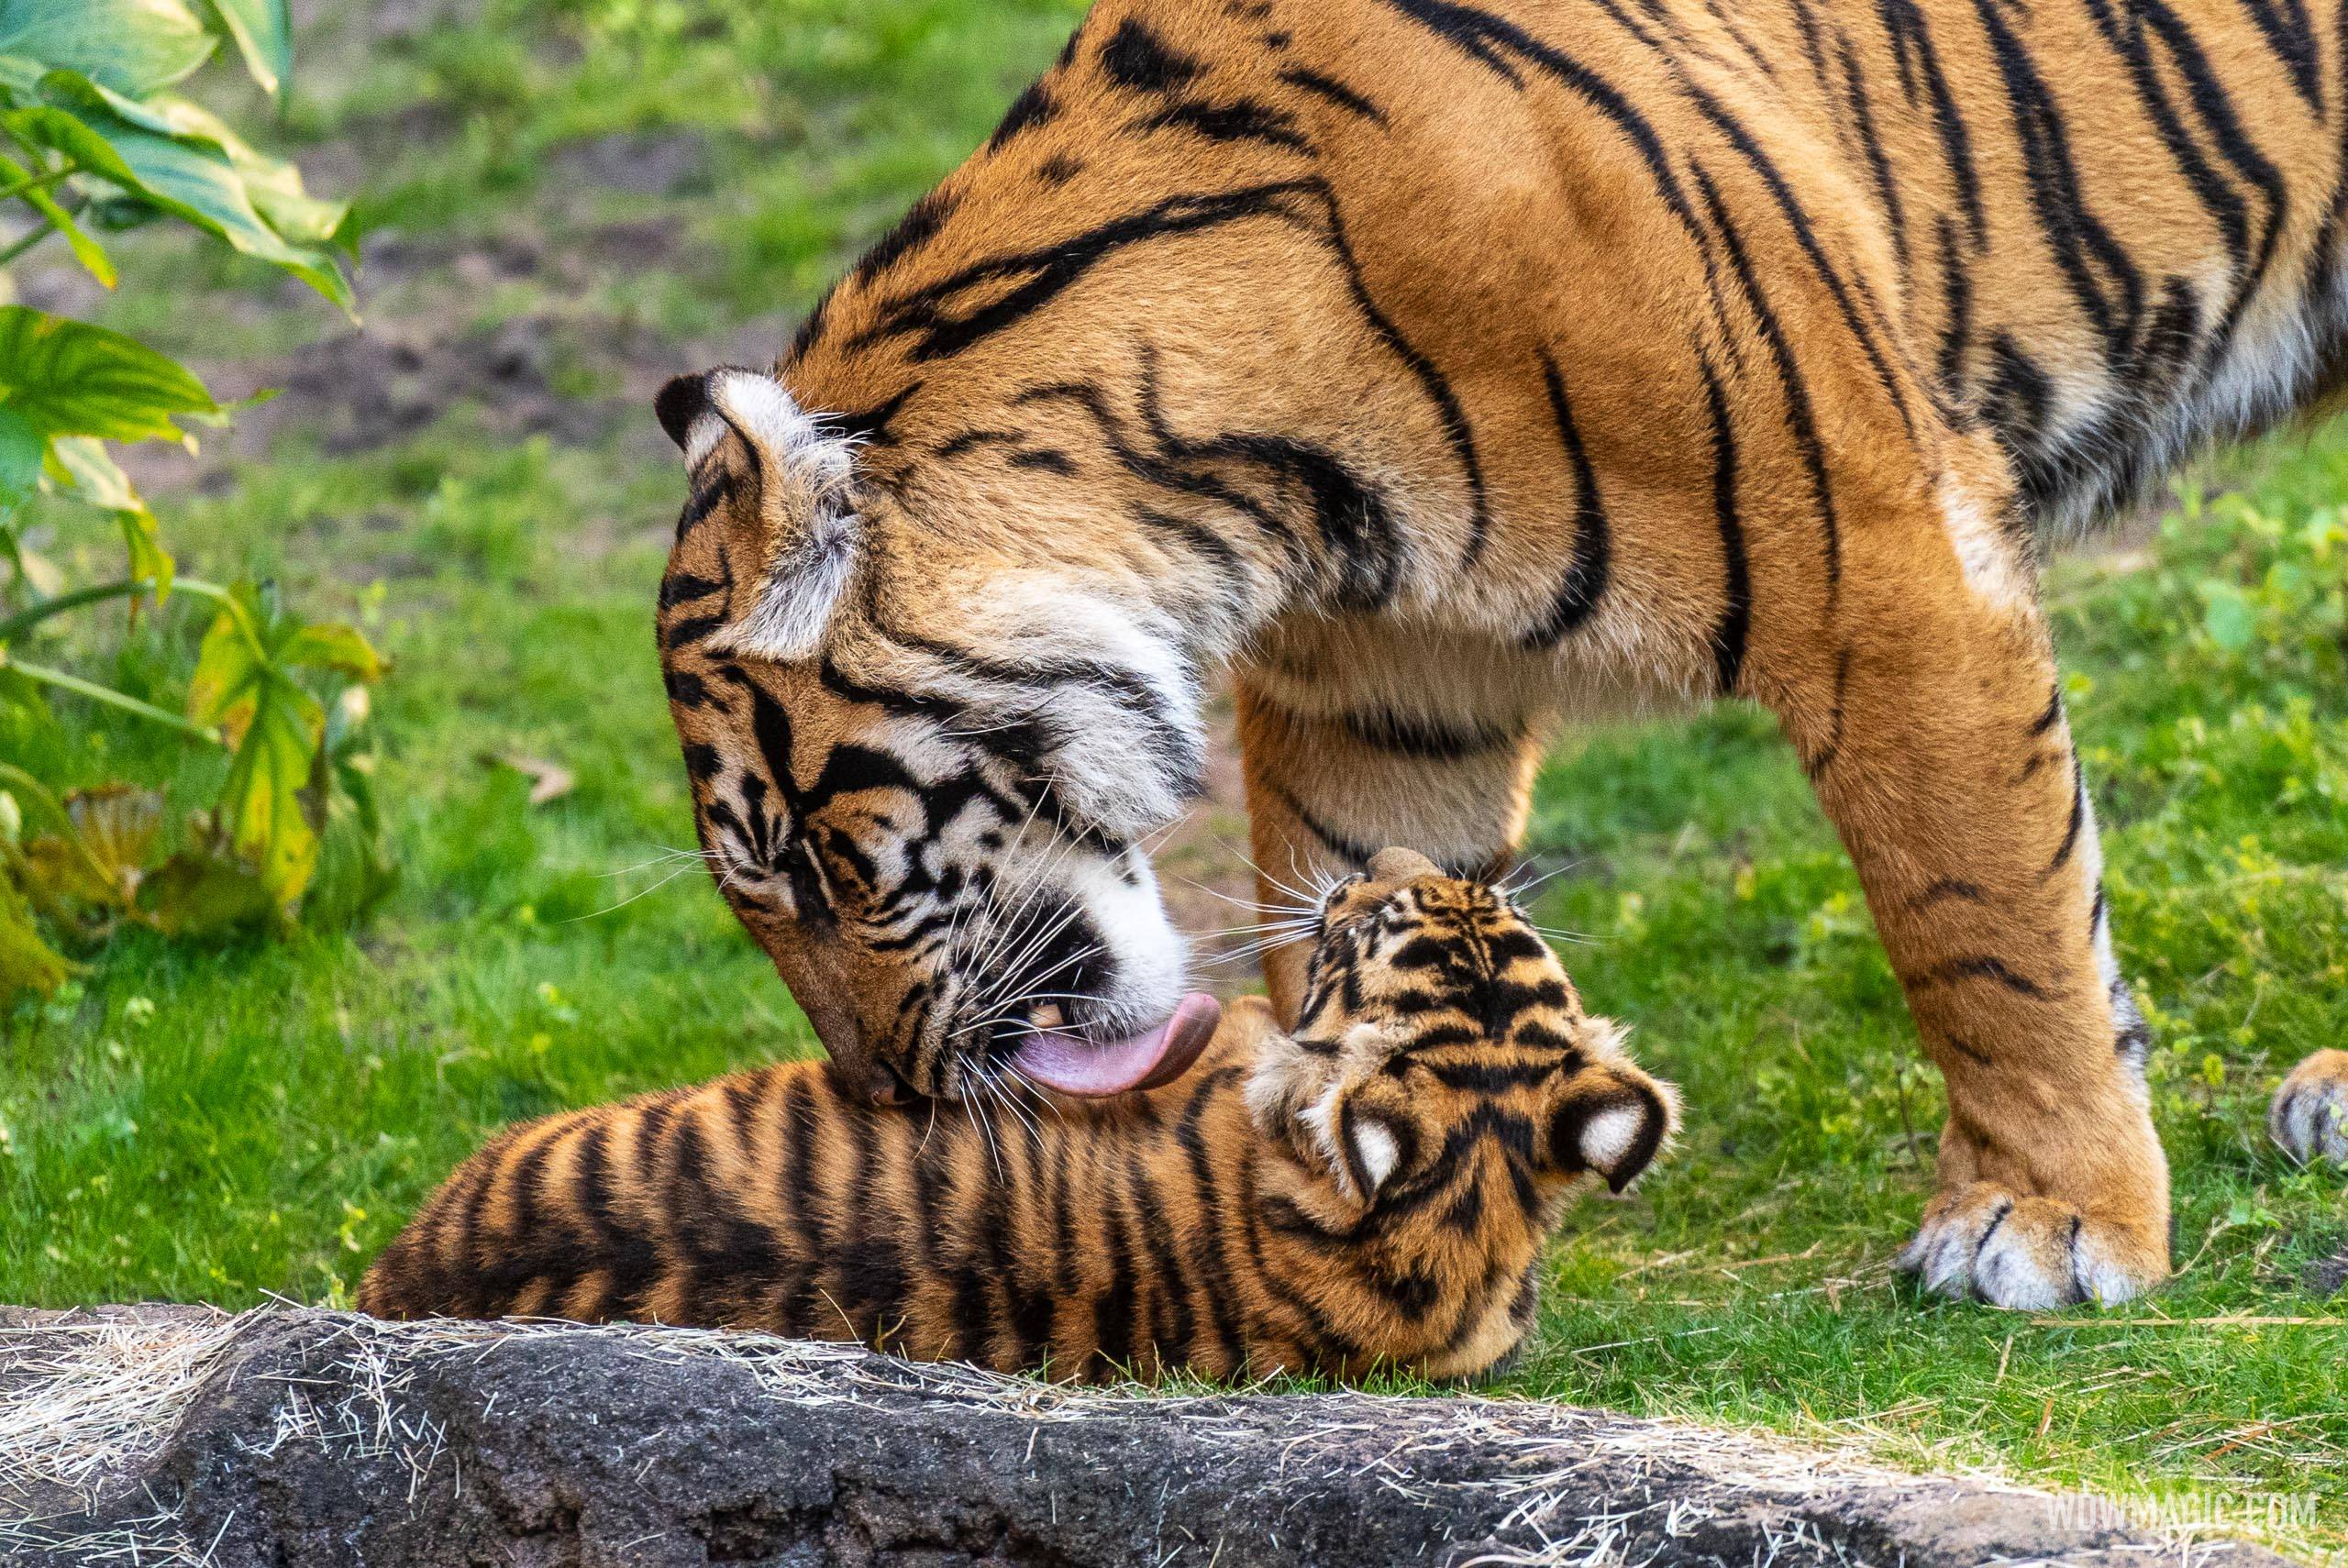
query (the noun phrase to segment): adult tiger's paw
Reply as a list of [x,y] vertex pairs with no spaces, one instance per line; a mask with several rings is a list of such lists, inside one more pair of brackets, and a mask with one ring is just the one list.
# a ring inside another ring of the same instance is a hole
[[2270,1135],[2296,1160],[2305,1165],[2322,1158],[2348,1165],[2348,1050],[2324,1050],[2312,1055],[2288,1076],[2276,1094],[2269,1113]]
[[2092,1302],[2105,1307],[2127,1301],[2158,1285],[2168,1272],[2165,1240],[2143,1234],[2142,1228],[2089,1219],[2067,1203],[2050,1198],[2022,1195],[1986,1180],[1939,1193],[1931,1202],[1918,1234],[1898,1260],[1900,1269],[1919,1275],[1926,1289],[1955,1299],[1976,1298],[2001,1308],[2039,1310]]

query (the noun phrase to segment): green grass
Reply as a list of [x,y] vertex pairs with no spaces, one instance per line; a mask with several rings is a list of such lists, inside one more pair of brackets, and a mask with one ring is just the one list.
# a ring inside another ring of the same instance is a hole
[[[1918,1463],[1969,1463],[2136,1496],[2184,1491],[2221,1513],[2277,1493],[2313,1500],[2282,1539],[2303,1552],[2348,1549],[2348,1306],[2304,1291],[2304,1265],[2348,1248],[2348,1181],[2287,1168],[2259,1127],[2275,1079],[2309,1049],[2348,1042],[2348,675],[2342,668],[2348,431],[2230,459],[2221,499],[2187,507],[2146,550],[2063,564],[2050,591],[2106,837],[2121,955],[2160,1033],[2153,1088],[2177,1178],[2181,1279],[2122,1313],[2039,1318],[1922,1300],[1887,1267],[1927,1193],[1941,1105],[1849,872],[1786,749],[1750,711],[1592,732],[1567,742],[1542,778],[1532,848],[1575,867],[1544,890],[1544,918],[1589,936],[1565,952],[1592,1005],[1635,1024],[1634,1049],[1688,1091],[1686,1144],[1632,1199],[1584,1208],[1556,1253],[1541,1332],[1504,1391],[1795,1430]],[[666,444],[630,409],[607,440],[572,446],[498,435],[500,409],[460,406],[425,432],[358,456],[328,457],[297,409],[271,458],[233,465],[227,488],[161,500],[186,567],[216,579],[271,573],[306,608],[360,619],[397,665],[376,706],[404,881],[368,926],[212,950],[121,938],[81,986],[0,1030],[0,1299],[50,1304],[144,1297],[338,1301],[427,1187],[498,1123],[808,1048],[804,1024],[692,863],[666,858],[692,833],[650,647],[649,601],[680,482]],[[620,373],[585,356],[631,330],[665,345],[787,316],[987,127],[1077,14],[1064,0],[764,0],[720,8],[660,0],[492,0],[475,24],[406,41],[318,38],[284,137],[359,176],[361,222],[381,233],[475,251],[526,241],[539,259],[483,282],[454,256],[361,279],[377,330],[445,337],[532,315],[559,322],[557,390],[603,397]],[[156,248],[133,262],[176,269],[196,297],[115,317],[237,372],[329,324],[246,269]],[[0,720],[0,752],[66,784],[120,775],[169,782],[176,809],[202,803],[212,765],[151,733],[72,708],[58,722]],[[170,701],[199,628],[182,612],[88,622],[50,651]],[[564,171],[567,148],[615,134],[700,138],[700,171],[666,193],[598,189]],[[558,761],[578,788],[538,808],[502,754]],[[610,235],[650,223],[674,244],[642,262]]]

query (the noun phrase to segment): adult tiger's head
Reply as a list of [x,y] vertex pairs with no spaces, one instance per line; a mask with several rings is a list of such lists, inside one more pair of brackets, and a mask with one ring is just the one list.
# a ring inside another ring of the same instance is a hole
[[705,851],[724,895],[763,946],[847,1079],[883,1098],[962,1095],[1003,1065],[1063,1093],[1110,1094],[1166,1080],[1186,1068],[1213,1032],[1215,1003],[1183,992],[1185,949],[1168,922],[1140,839],[1176,816],[1202,764],[1197,679],[1181,635],[1139,596],[1122,591],[1117,561],[1067,559],[1006,570],[1002,512],[903,491],[858,465],[853,436],[801,410],[773,374],[730,369],[672,381],[657,400],[661,424],[685,453],[692,486],[659,595],[659,648]]
[[1248,1091],[1259,1127],[1291,1144],[1301,1160],[1325,1167],[1351,1201],[1401,1218],[1468,1214],[1475,1223],[1508,1223],[1536,1231],[1549,1221],[1549,1200],[1573,1176],[1592,1173],[1619,1192],[1649,1165],[1677,1125],[1677,1092],[1630,1060],[1613,1021],[1589,1015],[1553,951],[1499,888],[1446,877],[1418,853],[1389,848],[1324,898],[1297,1029],[1267,1036]]
[[[1376,613],[1439,596],[1443,573],[1482,548],[1485,493],[1456,398],[1375,300],[1356,247],[1394,248],[1376,212],[1418,234],[1411,204],[1375,204],[1349,227],[1308,149],[1382,138],[1383,119],[1341,86],[1245,45],[1263,29],[1238,6],[1106,0],[984,147],[921,201],[815,307],[774,373],[723,370],[677,381],[660,397],[662,421],[686,451],[694,486],[663,595],[663,650],[707,839],[722,879],[836,1056],[859,1072],[880,1063],[922,1093],[953,1093],[994,1055],[1019,1052],[1024,1010],[1058,1000],[1091,1056],[1029,1063],[1038,1079],[1099,1091],[1146,1082],[1204,1037],[1204,999],[1178,1015],[1183,959],[1137,843],[1176,817],[1202,766],[1200,679],[1263,646],[1285,617]],[[1428,268],[1407,286],[1455,304],[1455,280]]]

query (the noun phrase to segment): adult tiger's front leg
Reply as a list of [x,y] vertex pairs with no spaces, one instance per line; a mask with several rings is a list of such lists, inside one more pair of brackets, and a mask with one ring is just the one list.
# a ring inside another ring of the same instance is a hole
[[2148,1035],[2113,962],[2095,820],[2030,569],[1993,515],[1944,483],[1917,513],[1850,529],[1836,637],[1765,652],[1754,689],[1776,703],[1851,855],[1926,1047],[1945,1077],[1950,1110],[1939,1153],[1938,1188],[1901,1263],[1934,1291],[2024,1309],[2128,1299],[2161,1281],[2170,1266],[2167,1166],[2151,1121],[2142,1073]]

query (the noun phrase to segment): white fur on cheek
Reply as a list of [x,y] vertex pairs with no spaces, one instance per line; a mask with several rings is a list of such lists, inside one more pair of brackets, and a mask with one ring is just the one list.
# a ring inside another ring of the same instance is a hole
[[1169,922],[1151,868],[1138,849],[1127,851],[1123,865],[1085,854],[1067,855],[1056,842],[1046,853],[1060,860],[1056,868],[1047,860],[1046,869],[1084,912],[1098,938],[1108,945],[1103,963],[1113,983],[1100,994],[1108,1010],[1096,1021],[1104,1029],[1121,1034],[1152,1027],[1168,1018],[1183,994],[1188,965],[1187,945]]
[[1053,659],[1091,664],[1126,677],[1151,695],[1156,713],[1145,720],[1116,695],[1087,681],[1059,681],[1031,712],[1047,717],[1059,740],[1053,757],[1056,782],[1063,797],[1079,811],[1120,834],[1140,837],[1180,816],[1202,749],[1203,728],[1196,680],[1174,634],[1113,596],[1071,591],[1066,580],[1037,574],[998,582],[982,612],[983,635],[1003,646]]
[[1635,1145],[1645,1129],[1646,1114],[1639,1106],[1623,1105],[1598,1113],[1584,1127],[1581,1138],[1581,1154],[1587,1165],[1611,1177]]

